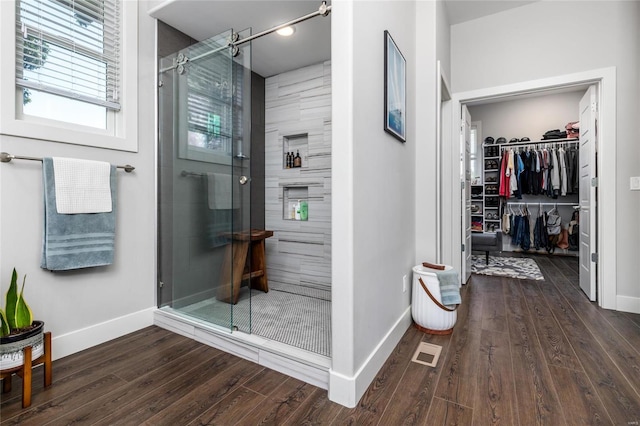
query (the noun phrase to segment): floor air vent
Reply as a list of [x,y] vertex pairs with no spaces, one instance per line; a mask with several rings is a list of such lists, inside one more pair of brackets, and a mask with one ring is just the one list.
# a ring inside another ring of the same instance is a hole
[[424,342],[421,342],[415,352],[411,361],[432,367],[435,367],[438,361],[442,348],[441,346],[436,345]]

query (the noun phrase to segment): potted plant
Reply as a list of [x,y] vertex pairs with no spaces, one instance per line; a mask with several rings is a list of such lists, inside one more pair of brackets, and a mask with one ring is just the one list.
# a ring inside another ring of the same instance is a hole
[[26,274],[23,280],[22,288],[18,294],[17,285],[17,273],[14,267],[9,289],[6,294],[4,310],[0,309],[0,370],[6,370],[20,366],[24,363],[23,356],[23,349],[28,346],[32,346],[32,358],[36,359],[44,353],[43,335],[44,321],[34,321],[32,312],[24,298],[24,288],[26,281]]

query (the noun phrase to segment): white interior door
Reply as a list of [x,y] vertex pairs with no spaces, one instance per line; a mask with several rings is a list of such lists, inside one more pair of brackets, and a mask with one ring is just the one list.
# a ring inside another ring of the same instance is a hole
[[462,253],[462,268],[461,275],[463,284],[467,282],[471,274],[471,195],[470,197],[471,185],[470,154],[471,134],[471,117],[466,105],[462,105],[461,153],[461,157],[462,205],[462,232],[464,243]]
[[595,86],[591,86],[587,91],[579,103],[580,117],[580,142],[579,157],[580,179],[579,183],[580,205],[579,223],[580,237],[579,257],[580,261],[580,287],[591,301],[596,301],[596,265],[595,261],[597,257],[596,250],[596,213],[595,209],[596,193],[596,186],[592,183],[596,175],[596,150],[597,134],[596,130],[597,108],[597,98]]

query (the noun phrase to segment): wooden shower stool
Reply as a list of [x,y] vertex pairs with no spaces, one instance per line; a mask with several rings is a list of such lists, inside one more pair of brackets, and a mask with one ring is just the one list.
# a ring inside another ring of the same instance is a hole
[[[222,267],[220,283],[217,293],[217,299],[224,302],[236,304],[238,301],[241,283],[245,280],[251,280],[251,287],[268,293],[268,283],[266,267],[265,239],[273,236],[273,231],[252,229],[253,230],[233,233],[225,235],[233,241],[227,245]],[[247,256],[251,248],[251,257]]]
[[32,368],[40,364],[44,364],[44,386],[47,387],[51,385],[52,381],[52,366],[51,343],[51,332],[44,332],[44,351],[42,355],[36,359],[32,361],[32,347],[28,346],[23,349],[23,365],[8,369],[0,370],[0,378],[3,382],[3,393],[7,393],[11,391],[11,385],[12,375],[16,374],[22,377],[23,381],[22,398],[22,407],[27,409],[31,404],[32,376]]

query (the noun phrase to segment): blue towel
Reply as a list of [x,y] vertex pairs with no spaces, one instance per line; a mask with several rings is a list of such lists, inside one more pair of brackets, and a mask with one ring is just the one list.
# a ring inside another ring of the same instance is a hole
[[[203,181],[205,188],[205,197],[207,197],[205,214],[207,223],[207,237],[210,248],[222,247],[230,243],[230,234],[234,229],[234,225],[241,224],[240,208],[230,208],[239,204],[239,192],[232,195],[231,190],[232,181],[229,175],[225,176],[230,178],[226,180],[229,191],[227,194],[217,193],[215,188],[225,177],[220,180],[220,175],[212,173],[207,173],[203,175]],[[217,202],[212,197],[226,198],[221,202]]]
[[460,304],[461,302],[461,298],[459,290],[459,280],[457,271],[450,269],[451,270],[435,271],[435,272],[439,281],[441,298],[441,303],[446,306]]
[[104,213],[76,214],[58,214],[56,207],[56,198],[53,162],[50,157],[44,157],[43,162],[44,211],[44,222],[43,245],[41,267],[48,270],[55,271],[69,270],[113,264],[115,229],[116,195],[115,166],[111,166],[110,178],[112,205],[112,211]]

